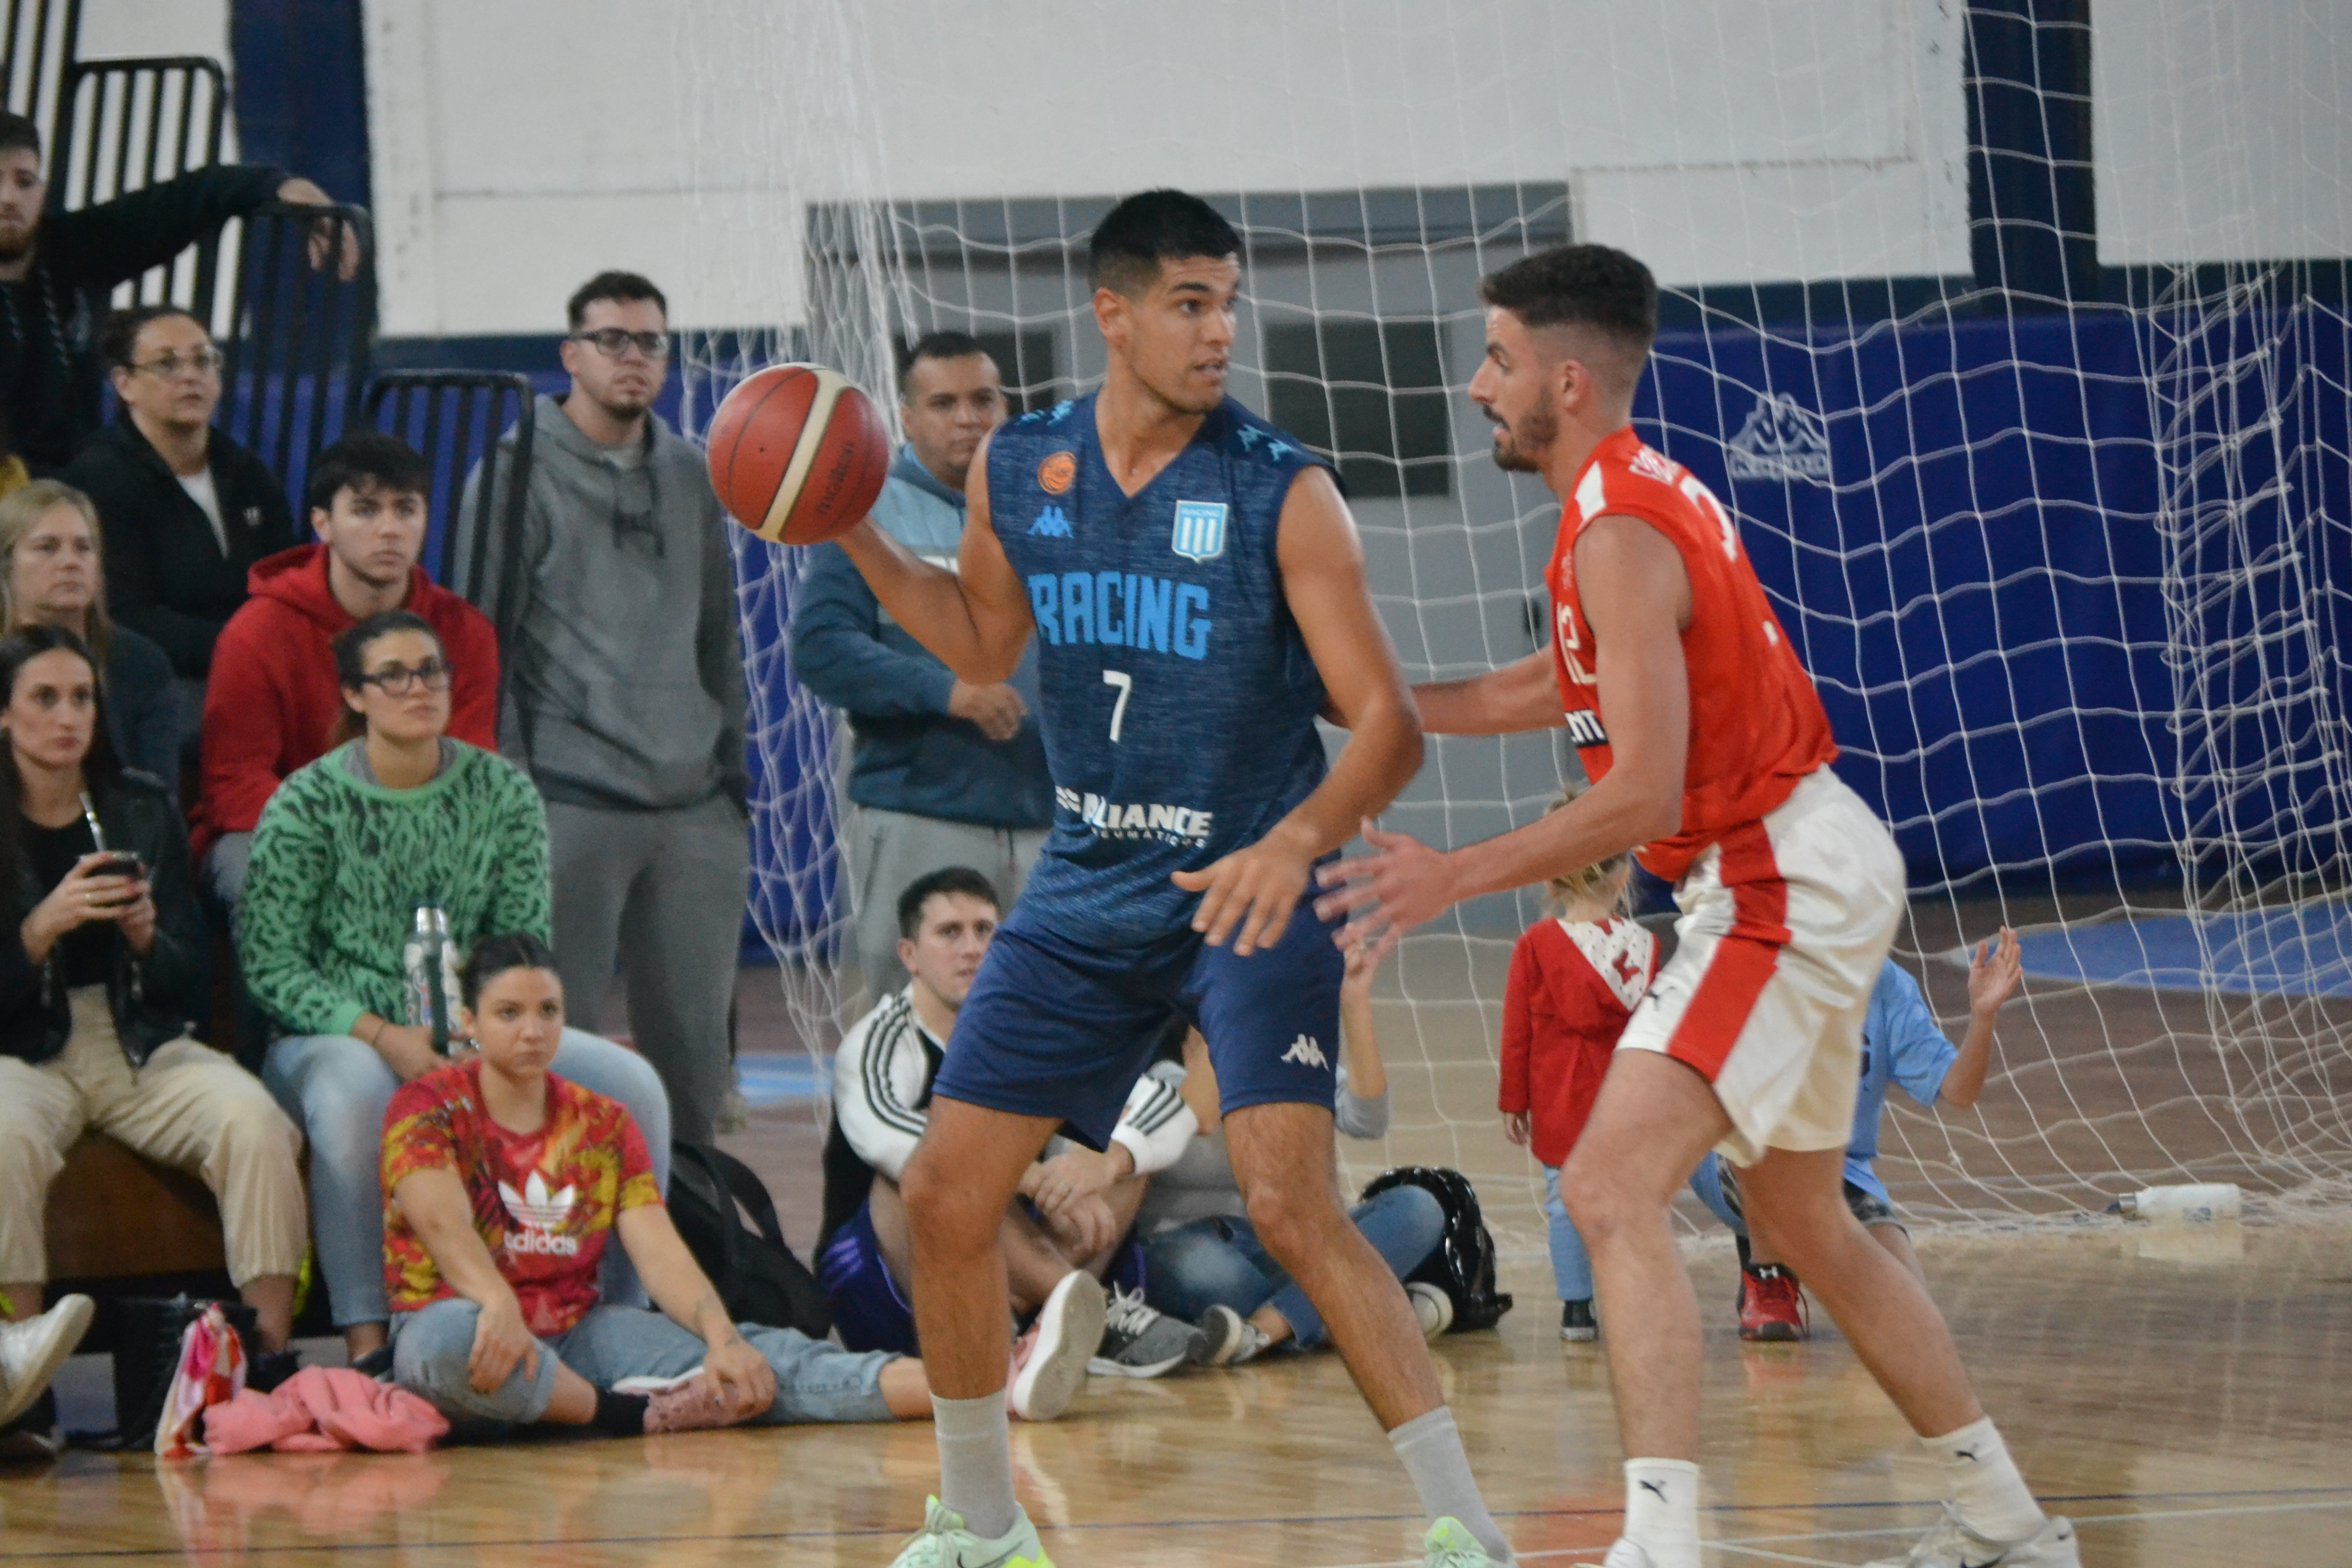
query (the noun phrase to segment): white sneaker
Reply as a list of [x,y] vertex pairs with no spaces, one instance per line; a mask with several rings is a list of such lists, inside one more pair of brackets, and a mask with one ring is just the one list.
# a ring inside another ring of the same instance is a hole
[[927,1516],[923,1529],[907,1542],[891,1568],[1054,1568],[1024,1511],[1016,1507],[1016,1520],[1009,1533],[992,1541],[980,1538],[965,1528],[961,1517],[942,1506],[935,1497],[927,1500]]
[[1426,1342],[1433,1341],[1450,1328],[1454,1318],[1454,1309],[1450,1297],[1437,1286],[1424,1281],[1411,1281],[1404,1286]]
[[1088,1362],[1102,1338],[1107,1309],[1104,1289],[1082,1268],[1065,1277],[1054,1289],[1015,1352],[1013,1375],[1007,1390],[1010,1413],[1028,1421],[1051,1421],[1062,1414],[1086,1384]]
[[0,1426],[7,1426],[33,1405],[85,1336],[94,1313],[94,1302],[87,1296],[69,1293],[41,1315],[23,1321],[0,1324]]
[[1601,1568],[1653,1568],[1653,1560],[1646,1551],[1627,1538],[1621,1537],[1611,1548],[1602,1562]]
[[2075,1532],[2069,1520],[2051,1517],[2030,1539],[2006,1543],[1991,1541],[1966,1526],[1952,1505],[1946,1503],[1943,1519],[1900,1558],[1880,1559],[1867,1568],[2080,1568]]

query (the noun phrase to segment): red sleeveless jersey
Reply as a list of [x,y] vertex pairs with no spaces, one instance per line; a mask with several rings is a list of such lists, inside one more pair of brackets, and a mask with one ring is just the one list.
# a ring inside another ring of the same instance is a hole
[[1680,832],[1643,848],[1637,858],[1653,874],[1675,882],[1710,844],[1781,805],[1803,778],[1832,762],[1837,752],[1820,698],[1761,591],[1728,514],[1709,490],[1685,469],[1643,445],[1629,426],[1603,440],[1587,464],[1564,510],[1546,582],[1553,605],[1555,667],[1569,731],[1590,778],[1604,777],[1612,762],[1598,688],[1593,639],[1580,601],[1574,574],[1574,548],[1583,531],[1602,515],[1631,516],[1660,531],[1681,554],[1692,592],[1692,619],[1681,637],[1689,686],[1689,743]]

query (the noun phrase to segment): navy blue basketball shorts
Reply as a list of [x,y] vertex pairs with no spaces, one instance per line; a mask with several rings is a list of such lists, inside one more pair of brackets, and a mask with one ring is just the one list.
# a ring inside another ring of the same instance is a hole
[[886,1351],[909,1355],[918,1354],[916,1327],[909,1300],[889,1271],[872,1225],[869,1203],[838,1228],[817,1260],[817,1271],[844,1345],[856,1352]]
[[1051,931],[1051,909],[1021,904],[994,938],[960,1014],[933,1089],[936,1096],[1013,1114],[1060,1118],[1082,1141],[1103,1148],[1171,1012],[1196,1022],[1208,1044],[1224,1114],[1265,1102],[1334,1106],[1339,1050],[1339,992],[1345,964],[1328,925],[1314,914],[1311,887],[1278,942],[1241,958],[1187,929],[1139,948],[1107,948],[1073,942]]

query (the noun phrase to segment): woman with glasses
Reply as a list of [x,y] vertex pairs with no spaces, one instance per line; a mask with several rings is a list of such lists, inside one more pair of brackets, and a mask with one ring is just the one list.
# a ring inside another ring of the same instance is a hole
[[[0,1289],[9,1319],[40,1316],[48,1268],[44,1233],[45,1195],[85,1130],[101,1131],[155,1162],[198,1173],[220,1201],[230,1278],[257,1313],[264,1348],[285,1352],[306,1236],[298,1132],[257,1080],[191,1033],[211,1008],[210,938],[191,877],[184,826],[159,784],[121,768],[108,739],[100,686],[88,647],[70,629],[33,626],[0,638],[0,879],[13,921],[0,938]],[[88,1300],[68,1297],[44,1333],[0,1331],[0,1412],[26,1408],[88,1321]],[[37,1415],[34,1428],[0,1435],[0,1454],[54,1453],[54,1416]]]
[[109,740],[123,764],[149,773],[176,797],[184,728],[168,658],[154,642],[113,622],[104,605],[105,574],[99,519],[89,498],[57,480],[37,480],[0,499],[0,631],[12,632],[27,626],[52,626],[73,631],[91,649],[105,692]]
[[[378,615],[350,628],[333,645],[347,715],[340,745],[288,777],[264,809],[255,838],[238,935],[247,983],[257,1002],[289,1031],[269,1047],[263,1078],[310,1136],[318,1257],[336,1321],[355,1361],[383,1349],[388,1334],[379,1162],[385,1111],[397,1088],[445,1065],[429,1028],[410,1020],[404,951],[427,906],[439,910],[455,951],[488,932],[525,932],[545,940],[551,921],[547,830],[540,797],[527,778],[498,756],[448,738],[450,669],[444,646],[424,618],[405,610]],[[658,1181],[666,1185],[670,1114],[658,1078],[642,1059],[615,1044],[567,1027],[552,1065],[560,1076],[625,1104],[646,1137]],[[640,1290],[617,1258],[605,1278],[604,1299],[636,1302]]]
[[118,311],[100,328],[98,342],[121,410],[57,476],[90,497],[102,521],[110,563],[108,605],[114,619],[160,644],[181,679],[190,729],[196,721],[215,639],[247,595],[247,573],[262,558],[300,543],[280,477],[213,426],[224,390],[222,355],[203,323],[179,306],[156,305]]

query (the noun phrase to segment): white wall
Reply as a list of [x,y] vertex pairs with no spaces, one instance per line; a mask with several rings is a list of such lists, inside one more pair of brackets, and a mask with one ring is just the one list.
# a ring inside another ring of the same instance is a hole
[[2352,256],[2352,0],[2099,0],[2093,5],[2094,148],[2100,258],[2109,266]]
[[670,285],[681,322],[752,325],[800,314],[795,215],[806,201],[849,194],[933,198],[1108,195],[1156,184],[1270,191],[1569,179],[1581,234],[1636,248],[1672,283],[1966,271],[1968,261],[1958,0],[1202,0],[1180,7],[1146,0],[685,0],[658,11],[627,0],[367,0],[372,127],[387,333],[551,331],[569,284],[602,266],[635,266]]
[[86,58],[199,54],[226,61],[229,54],[229,0],[85,0],[80,35],[80,53]]

